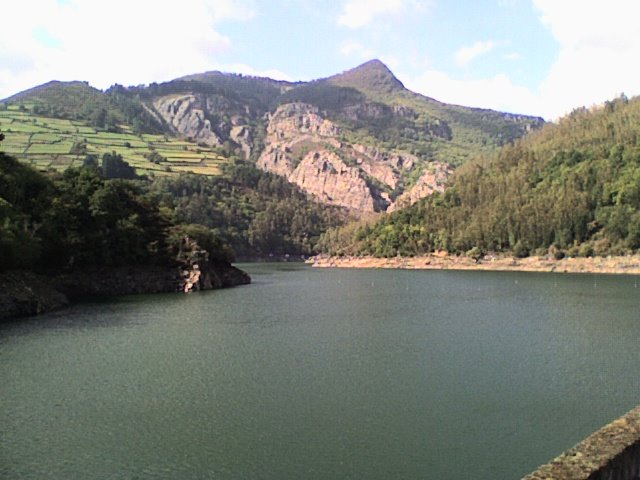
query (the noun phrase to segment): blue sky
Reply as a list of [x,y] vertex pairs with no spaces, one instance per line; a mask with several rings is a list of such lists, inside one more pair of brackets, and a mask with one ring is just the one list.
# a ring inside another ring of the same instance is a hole
[[409,89],[446,102],[542,116],[552,120],[576,107],[596,105],[623,92],[630,96],[640,94],[640,70],[635,65],[640,54],[640,3],[635,0],[347,0],[190,0],[170,1],[134,0],[21,0],[12,4],[0,30],[0,99],[49,80],[85,80],[101,90],[115,83],[134,85],[166,80],[211,69],[291,80],[309,80],[336,74],[373,58],[382,59]]

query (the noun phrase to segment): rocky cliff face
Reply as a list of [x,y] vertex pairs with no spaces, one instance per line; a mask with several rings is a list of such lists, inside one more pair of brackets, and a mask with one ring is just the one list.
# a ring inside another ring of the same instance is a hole
[[[305,103],[293,103],[280,106],[268,119],[265,148],[257,163],[258,167],[285,177],[322,202],[345,207],[357,213],[384,211],[395,205],[391,195],[396,194],[405,175],[420,167],[420,160],[413,155],[390,152],[359,144],[350,144],[343,139],[341,128],[321,115],[318,108]],[[443,164],[435,163],[427,169],[409,195],[402,197],[402,203],[413,202],[441,188],[451,170]]]
[[431,162],[425,168],[422,174],[414,185],[400,195],[387,211],[391,212],[398,209],[412,205],[421,199],[431,195],[436,192],[440,192],[444,191],[448,177],[453,173],[452,167],[446,163],[438,162]]
[[412,171],[417,165],[418,161],[417,157],[407,154],[398,154],[379,150],[379,149],[358,144],[352,145],[357,158],[357,162],[366,173],[377,180],[393,189],[396,189],[402,173]]
[[409,91],[381,61],[373,60],[353,69],[331,77],[310,82],[290,83],[216,72],[192,75],[150,88],[152,101],[147,106],[172,132],[200,143],[238,147],[246,158],[257,159],[258,167],[285,177],[322,202],[345,207],[356,213],[393,210],[412,203],[443,188],[451,169],[447,164],[460,165],[472,157],[519,138],[525,133],[542,125],[543,119],[446,104]]
[[157,98],[153,103],[153,108],[166,124],[175,132],[196,142],[212,146],[221,146],[226,140],[231,140],[239,145],[248,158],[253,148],[253,135],[249,127],[246,109],[240,105],[235,105],[225,98],[219,95],[193,94],[177,94]]
[[222,145],[222,140],[213,128],[211,122],[206,116],[206,99],[195,97],[195,95],[188,94],[159,98],[154,103],[154,107],[164,120],[169,125],[178,133],[185,136],[193,139],[194,141],[206,143],[208,145]]
[[295,139],[301,134],[323,137],[335,137],[341,134],[341,129],[332,122],[323,118],[319,113],[319,109],[315,106],[303,103],[290,103],[279,107],[273,114],[269,116],[269,123],[267,128],[268,140],[274,142],[290,139]]
[[304,190],[326,203],[342,206],[361,212],[371,212],[380,208],[379,201],[357,168],[349,167],[336,153],[321,148],[308,153],[288,177],[289,181],[298,185]]
[[[265,147],[257,162],[259,168],[283,176],[322,202],[347,208],[357,213],[377,212],[397,208],[396,197],[404,205],[412,203],[441,188],[451,170],[443,163],[428,164],[418,182],[408,191],[404,191],[403,180],[406,175],[423,166],[419,158],[409,154],[386,151],[360,144],[347,142],[339,125],[323,116],[318,107],[303,102],[295,102],[280,106],[272,113],[266,115]],[[254,130],[248,125],[247,112],[223,97],[201,94],[177,94],[157,98],[153,105],[155,110],[171,128],[181,135],[209,145],[221,145],[228,140],[237,143],[248,159],[254,148]],[[360,105],[346,110],[355,121],[364,117],[370,118],[389,113],[378,111],[372,105]],[[411,117],[416,113],[408,107],[398,107],[394,115]]]

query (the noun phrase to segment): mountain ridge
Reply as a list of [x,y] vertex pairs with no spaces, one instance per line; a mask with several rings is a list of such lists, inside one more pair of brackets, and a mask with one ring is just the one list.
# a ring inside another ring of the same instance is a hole
[[[490,152],[540,127],[544,122],[542,118],[446,104],[408,90],[384,63],[375,59],[336,75],[308,82],[291,82],[213,71],[188,75],[167,82],[131,87],[115,85],[103,92],[93,89],[83,102],[78,102],[78,89],[92,89],[86,84],[74,82],[45,84],[13,95],[4,103],[21,102],[47,114],[88,122],[97,128],[114,131],[127,127],[138,133],[163,133],[255,161],[259,167],[286,177],[320,201],[354,210],[361,214],[397,208],[396,199],[412,203],[423,196],[443,189],[451,169],[482,153]],[[354,196],[350,189],[361,192]]]
[[[151,88],[155,85],[166,85],[176,82],[199,82],[203,83],[221,78],[226,79],[233,78],[266,83],[281,86],[288,89],[304,85],[322,82],[330,83],[335,85],[373,91],[381,85],[392,85],[385,93],[397,91],[405,91],[426,100],[446,105],[479,111],[503,113],[509,115],[540,119],[542,118],[524,113],[502,112],[489,108],[468,106],[459,104],[449,104],[423,94],[409,90],[404,85],[382,61],[374,58],[355,67],[333,75],[309,81],[294,81],[278,80],[264,76],[248,75],[214,70],[184,75],[168,81],[159,83],[154,82],[144,85],[130,86],[124,88],[136,90]],[[24,90],[0,100],[1,103],[11,102],[32,96],[36,96],[41,92],[52,87],[87,87],[92,91],[105,93],[111,88],[121,86],[116,83],[106,90],[101,90],[90,85],[88,81],[80,80],[65,81],[59,80],[52,80]]]

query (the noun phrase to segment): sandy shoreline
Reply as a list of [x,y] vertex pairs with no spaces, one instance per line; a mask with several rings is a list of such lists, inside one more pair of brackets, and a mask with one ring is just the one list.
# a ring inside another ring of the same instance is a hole
[[559,260],[542,257],[517,258],[509,257],[488,257],[476,263],[473,259],[466,257],[459,257],[437,254],[426,256],[412,257],[377,258],[373,257],[341,257],[321,256],[313,257],[309,261],[314,267],[323,268],[361,268],[416,269],[461,270],[519,271],[542,272],[586,273],[627,274],[640,275],[640,255],[613,257],[567,258]]

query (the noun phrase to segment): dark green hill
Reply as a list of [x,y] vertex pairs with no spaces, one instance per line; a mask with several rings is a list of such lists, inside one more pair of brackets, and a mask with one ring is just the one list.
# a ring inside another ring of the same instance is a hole
[[326,252],[386,256],[423,254],[441,249],[457,253],[491,251],[511,252],[519,256],[551,252],[557,255],[603,255],[636,252],[640,247],[640,98],[628,99],[622,97],[605,104],[602,108],[577,110],[556,124],[551,124],[493,155],[486,156],[463,166],[454,175],[446,191],[423,200],[409,208],[384,217],[378,223],[330,232],[324,236],[322,243]]
[[127,126],[137,133],[161,133],[164,129],[161,119],[153,115],[143,104],[137,96],[128,94],[128,90],[121,86],[115,85],[105,92],[99,90],[92,87],[86,82],[75,81],[69,82],[52,81],[16,94],[2,101],[6,105],[21,105],[30,113],[40,116],[45,116],[53,118],[81,121],[92,127],[113,132],[120,131],[123,125]]
[[67,114],[69,115],[76,114],[82,110],[85,104],[98,104],[106,108],[108,104],[104,96],[102,91],[92,87],[86,82],[76,81],[65,82],[57,81],[52,81],[16,94],[2,101],[4,102],[11,103],[31,102],[52,108],[53,111],[61,115]]
[[2,101],[7,104],[28,105],[34,114],[49,116],[57,118],[85,120],[91,122],[96,121],[99,113],[104,117],[104,125],[109,115],[112,119],[119,115],[112,106],[103,92],[92,87],[88,83],[78,81],[68,82],[52,81],[19,93]]

